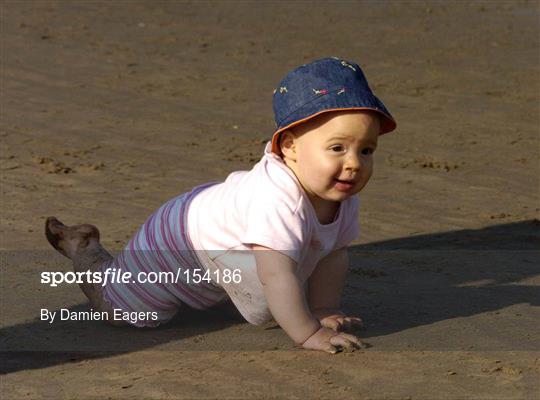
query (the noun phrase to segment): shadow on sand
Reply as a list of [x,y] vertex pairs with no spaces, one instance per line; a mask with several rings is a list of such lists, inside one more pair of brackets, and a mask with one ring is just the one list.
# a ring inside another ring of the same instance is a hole
[[[369,341],[379,342],[382,350],[406,350],[412,348],[416,350],[450,350],[471,348],[471,342],[480,350],[535,350],[539,349],[538,324],[534,307],[539,305],[540,244],[539,221],[535,220],[487,227],[479,230],[465,230],[415,236],[350,247],[351,269],[344,295],[344,309],[352,314],[362,316],[368,327],[360,335]],[[0,332],[2,364],[0,373],[4,374],[27,369],[38,369],[60,364],[148,349],[181,351],[204,350],[257,350],[290,349],[295,348],[281,330],[248,325],[231,307],[221,306],[204,312],[186,310],[167,325],[155,329],[115,328],[96,321],[84,322],[61,321],[50,324],[39,320],[2,328]],[[526,306],[525,312],[503,311],[517,305]],[[422,329],[434,324],[442,329],[431,329],[428,339]],[[69,310],[84,310],[88,305],[76,305]],[[499,329],[499,335],[493,337],[493,329]],[[394,336],[390,346],[384,340]],[[10,292],[10,296],[17,296],[16,291]],[[474,314],[474,321],[466,322]],[[501,329],[505,340],[500,340]],[[474,342],[466,338],[476,337]],[[212,333],[225,330],[218,335]]]

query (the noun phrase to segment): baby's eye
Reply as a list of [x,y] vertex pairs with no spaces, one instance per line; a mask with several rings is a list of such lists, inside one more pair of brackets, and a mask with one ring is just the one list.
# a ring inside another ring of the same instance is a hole
[[335,146],[330,147],[330,151],[331,150],[335,152],[340,152],[344,151],[344,146],[340,145],[333,145]]
[[362,154],[367,155],[373,154],[374,150],[374,149],[369,148],[365,148],[362,150]]

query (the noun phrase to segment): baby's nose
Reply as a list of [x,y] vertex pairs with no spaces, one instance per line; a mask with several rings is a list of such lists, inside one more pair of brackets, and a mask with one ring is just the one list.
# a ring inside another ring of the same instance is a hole
[[360,169],[361,165],[360,158],[355,155],[351,155],[347,158],[344,166],[346,170],[353,170],[355,171]]

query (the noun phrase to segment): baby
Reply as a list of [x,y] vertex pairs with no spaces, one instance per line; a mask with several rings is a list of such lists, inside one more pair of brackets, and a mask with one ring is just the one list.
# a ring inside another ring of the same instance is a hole
[[[249,171],[232,172],[224,182],[201,185],[167,202],[151,215],[119,255],[114,258],[100,245],[98,228],[87,224],[68,227],[53,217],[47,218],[45,232],[50,244],[73,261],[75,271],[106,274],[118,271],[130,273],[129,281],[110,280],[106,283],[88,280],[80,284],[93,309],[108,316],[107,321],[114,325],[156,326],[170,320],[183,305],[198,309],[211,307],[230,299],[248,322],[259,325],[274,318],[294,342],[306,348],[334,353],[342,349],[352,350],[363,345],[360,339],[348,332],[355,325],[362,325],[360,318],[347,315],[340,310],[340,300],[348,266],[347,245],[358,236],[358,194],[370,179],[378,136],[396,129],[396,123],[384,105],[372,92],[360,67],[356,64],[333,57],[315,61],[291,71],[274,91],[273,105],[277,128],[260,161]],[[134,314],[142,317],[126,320],[120,316]],[[151,275],[173,279],[148,279]]]

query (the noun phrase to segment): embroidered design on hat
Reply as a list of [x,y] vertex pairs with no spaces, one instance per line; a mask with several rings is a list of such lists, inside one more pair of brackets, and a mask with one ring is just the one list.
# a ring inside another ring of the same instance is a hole
[[328,90],[327,89],[315,90],[317,89],[312,89],[315,94],[320,94],[324,95],[328,93]]
[[285,93],[283,92],[288,93],[287,87],[280,87],[279,92],[280,90],[280,94]]
[[356,69],[350,64],[343,60],[341,62],[342,65],[351,69],[356,72]]

